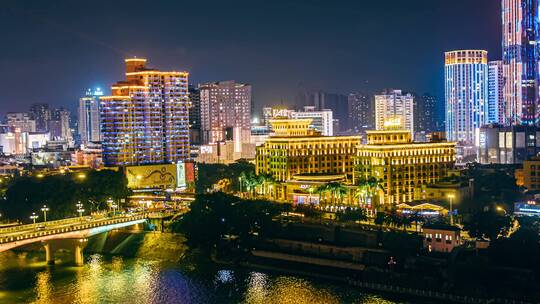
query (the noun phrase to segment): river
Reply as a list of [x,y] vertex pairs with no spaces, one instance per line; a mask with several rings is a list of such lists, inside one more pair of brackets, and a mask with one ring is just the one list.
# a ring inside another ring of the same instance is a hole
[[211,263],[201,257],[185,256],[178,261],[139,257],[126,257],[115,255],[87,254],[83,267],[75,267],[62,262],[62,253],[60,253],[60,263],[54,266],[47,266],[43,260],[43,252],[8,252],[0,254],[0,303],[5,304],[18,303],[61,304],[74,303],[78,304],[111,303],[157,303],[161,304],[176,303],[287,303],[295,304],[340,303],[390,304],[397,303],[419,303],[415,301],[403,301],[395,297],[377,295],[347,286],[293,275],[283,275],[245,269],[233,269]]

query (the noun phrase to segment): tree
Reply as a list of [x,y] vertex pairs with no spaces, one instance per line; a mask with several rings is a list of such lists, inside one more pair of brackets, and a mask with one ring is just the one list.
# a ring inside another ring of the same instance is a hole
[[326,185],[328,190],[331,194],[332,201],[332,205],[335,205],[337,199],[339,200],[339,204],[342,205],[343,201],[343,197],[347,194],[347,189],[342,183],[338,182],[331,182]]
[[464,229],[467,230],[470,236],[478,238],[487,238],[492,241],[496,239],[500,236],[507,236],[509,231],[512,224],[512,220],[509,216],[503,215],[498,214],[494,212],[489,211],[487,212],[478,212],[473,215],[464,225]]
[[353,222],[359,221],[363,221],[367,220],[367,215],[364,209],[359,208],[353,209],[349,207],[343,211],[339,212],[336,214],[338,221],[344,222],[351,221],[355,221]]

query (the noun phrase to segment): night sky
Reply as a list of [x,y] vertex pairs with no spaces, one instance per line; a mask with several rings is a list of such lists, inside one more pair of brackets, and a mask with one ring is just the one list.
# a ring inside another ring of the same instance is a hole
[[443,52],[455,49],[487,49],[491,60],[500,59],[500,0],[428,0],[282,1],[159,1],[40,1],[0,0],[0,31],[2,39],[0,51],[0,112],[25,111],[32,102],[45,102],[74,109],[85,88],[99,86],[109,93],[110,84],[123,78],[123,58],[127,56],[147,57],[150,66],[165,70],[188,70],[191,83],[234,79],[252,84],[256,108],[283,102],[291,104],[299,91],[316,90],[345,93],[356,91],[374,92],[389,87],[434,94],[443,99]]

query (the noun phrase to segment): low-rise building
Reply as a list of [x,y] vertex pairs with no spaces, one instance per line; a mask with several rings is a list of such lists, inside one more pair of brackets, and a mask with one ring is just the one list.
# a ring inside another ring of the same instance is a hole
[[[540,191],[540,157],[533,157],[523,162],[523,168],[521,171],[523,178],[523,186],[527,189],[531,191]],[[518,174],[519,170],[516,170],[516,174]],[[520,181],[516,179],[517,183]]]
[[[354,156],[356,152],[356,148],[360,143],[360,136],[323,136],[318,132],[310,127],[312,119],[275,119],[271,121],[273,133],[264,143],[256,148],[256,174],[269,174],[276,180],[275,193],[277,199],[286,200],[291,198],[291,192],[286,187],[295,187],[295,176],[308,174],[319,175],[341,175],[344,183],[351,183],[354,164]],[[304,179],[301,183],[308,182]]]
[[461,230],[459,227],[449,225],[441,224],[426,224],[422,226],[424,238],[423,244],[425,249],[426,249],[430,252],[437,252],[448,253],[453,251],[453,249],[461,245],[462,242],[460,234]]
[[358,145],[357,149],[353,184],[371,177],[377,178],[382,186],[379,192],[379,204],[396,204],[413,201],[415,189],[423,185],[435,183],[448,175],[448,171],[454,168],[455,160],[455,143],[443,141],[424,143],[417,143],[412,141],[411,132],[407,130],[380,130],[378,131],[367,131],[367,143]]

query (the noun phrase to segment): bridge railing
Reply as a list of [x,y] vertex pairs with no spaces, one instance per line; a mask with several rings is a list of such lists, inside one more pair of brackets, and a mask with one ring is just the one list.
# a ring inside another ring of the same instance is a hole
[[38,223],[34,224],[27,224],[0,228],[0,233],[13,232],[30,229],[42,226],[52,226],[79,222],[82,220],[79,216],[74,218],[70,218],[58,220],[43,222]]
[[122,223],[136,220],[145,219],[147,215],[141,214],[136,215],[128,216],[119,216],[112,218],[101,219],[98,221],[89,222],[77,224],[70,226],[59,228],[55,228],[37,231],[34,231],[14,236],[2,236],[0,233],[0,244],[8,243],[51,235],[82,230],[100,227],[109,225]]

